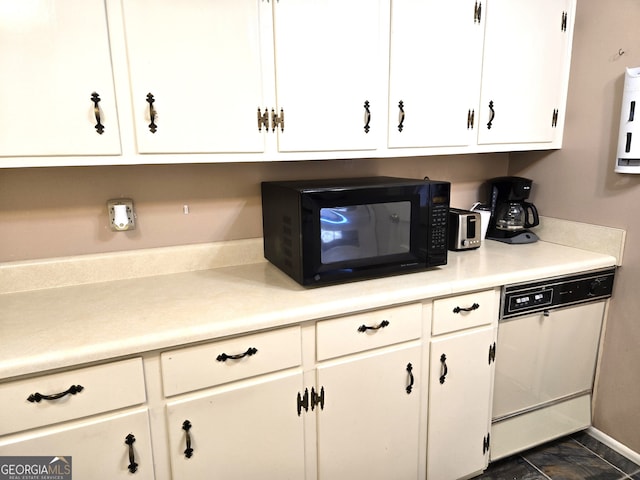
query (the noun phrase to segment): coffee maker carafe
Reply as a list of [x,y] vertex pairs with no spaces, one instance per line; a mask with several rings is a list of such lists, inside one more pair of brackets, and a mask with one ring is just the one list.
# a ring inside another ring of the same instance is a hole
[[529,196],[532,184],[532,180],[520,177],[500,177],[489,180],[489,203],[491,210],[491,215],[486,238],[512,244],[531,243],[537,241],[538,237],[528,229],[539,225],[539,216],[535,205],[526,201]]

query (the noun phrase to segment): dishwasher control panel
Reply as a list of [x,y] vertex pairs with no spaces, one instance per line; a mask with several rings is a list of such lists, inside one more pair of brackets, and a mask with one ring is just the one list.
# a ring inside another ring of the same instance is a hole
[[533,282],[521,284],[508,285],[503,288],[502,299],[501,318],[504,319],[528,313],[533,313],[569,305],[577,304],[610,297],[612,293],[615,273],[615,266],[607,269],[551,278]]
[[519,312],[533,308],[549,306],[552,304],[553,296],[553,288],[542,287],[540,288],[536,288],[526,291],[516,292],[509,296],[507,301],[509,302],[507,311],[511,312]]

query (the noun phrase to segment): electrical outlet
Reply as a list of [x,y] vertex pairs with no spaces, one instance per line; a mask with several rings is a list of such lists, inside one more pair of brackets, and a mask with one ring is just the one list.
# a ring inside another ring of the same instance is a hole
[[125,231],[135,229],[135,218],[136,216],[133,207],[133,202],[131,199],[124,198],[120,199],[113,199],[108,201],[107,203],[110,225],[111,230],[116,231]]

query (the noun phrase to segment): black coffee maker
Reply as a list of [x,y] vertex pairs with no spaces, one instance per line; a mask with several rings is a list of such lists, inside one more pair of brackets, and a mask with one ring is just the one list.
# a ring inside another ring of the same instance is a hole
[[539,239],[536,234],[527,229],[539,225],[539,218],[537,209],[533,204],[526,201],[531,191],[532,180],[520,177],[509,176],[494,178],[488,181],[489,195],[489,204],[491,211],[491,215],[486,238],[512,244],[533,243]]

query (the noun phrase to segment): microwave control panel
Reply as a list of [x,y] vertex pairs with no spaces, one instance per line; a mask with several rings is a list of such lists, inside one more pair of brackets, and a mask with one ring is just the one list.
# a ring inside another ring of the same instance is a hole
[[447,234],[447,220],[449,213],[448,205],[439,205],[432,208],[432,212],[430,230],[430,240],[431,244],[430,247],[436,249],[441,249],[446,248]]
[[447,258],[447,252],[450,194],[450,183],[441,181],[428,181],[429,189],[427,202],[429,209],[427,247],[428,253],[427,266],[433,266],[446,264]]

